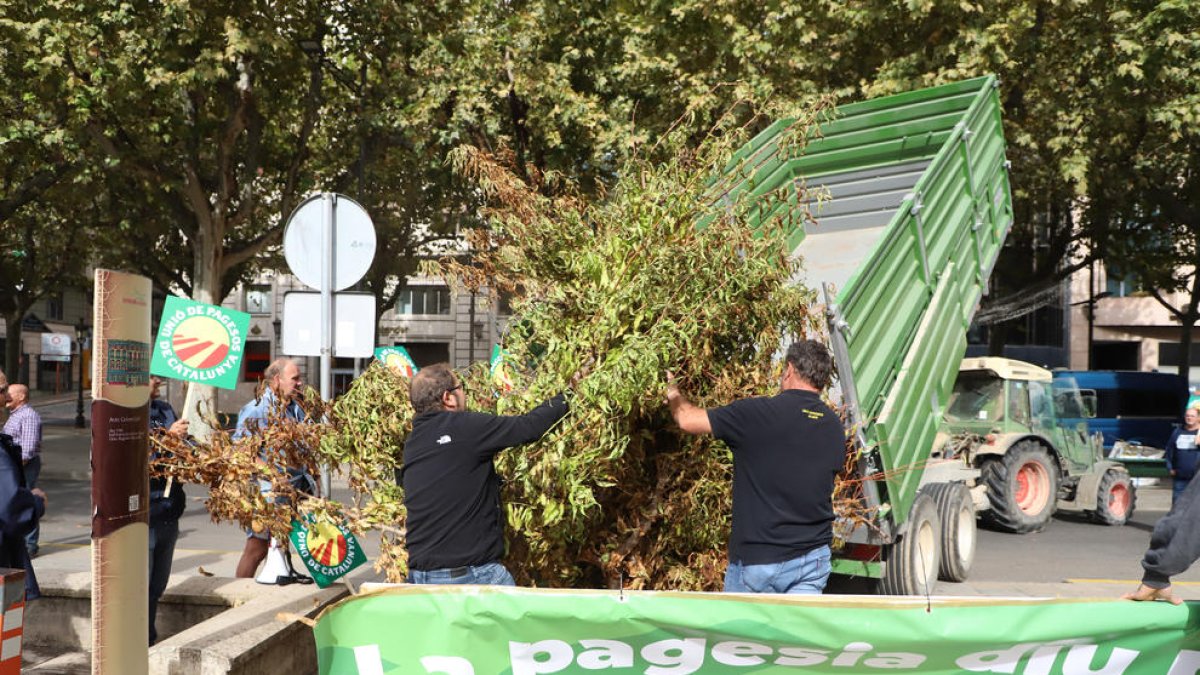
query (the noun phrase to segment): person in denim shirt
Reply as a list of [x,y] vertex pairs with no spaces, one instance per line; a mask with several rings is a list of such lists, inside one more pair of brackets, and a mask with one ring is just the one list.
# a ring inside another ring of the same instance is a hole
[[1183,428],[1174,430],[1167,444],[1165,456],[1166,466],[1173,479],[1173,494],[1172,505],[1176,503],[1195,475],[1200,455],[1197,446],[1197,435],[1200,430],[1200,410],[1191,407],[1185,412]]
[[[303,381],[297,364],[290,359],[282,358],[271,363],[264,372],[265,387],[262,396],[246,404],[240,411],[233,439],[237,440],[249,437],[270,424],[271,418],[303,421],[307,417],[298,402],[302,393]],[[267,531],[256,532],[249,529],[243,553],[237,567],[236,577],[253,578],[260,563],[267,557],[271,533]],[[287,467],[291,485],[302,493],[314,494],[316,484],[312,476],[300,468]],[[265,492],[270,490],[270,481],[260,481],[260,488]]]

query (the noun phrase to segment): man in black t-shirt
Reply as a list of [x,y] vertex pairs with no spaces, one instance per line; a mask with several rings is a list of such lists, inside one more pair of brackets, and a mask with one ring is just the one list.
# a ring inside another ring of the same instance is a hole
[[522,416],[501,416],[467,411],[463,386],[447,364],[437,364],[418,371],[410,385],[410,400],[416,414],[404,451],[404,464],[399,476],[407,512],[406,542],[409,556],[409,583],[516,585],[510,573],[499,561],[504,549],[498,477],[492,459],[503,449],[539,440],[569,409],[561,393]]
[[734,460],[732,527],[724,591],[817,594],[823,591],[830,573],[834,479],[845,463],[845,431],[837,415],[822,402],[820,393],[829,383],[833,366],[827,349],[817,341],[807,340],[794,343],[788,348],[780,393],[773,397],[749,398],[710,411],[691,404],[671,381],[667,389],[667,401],[674,418],[684,432],[697,435],[710,433],[730,446]]

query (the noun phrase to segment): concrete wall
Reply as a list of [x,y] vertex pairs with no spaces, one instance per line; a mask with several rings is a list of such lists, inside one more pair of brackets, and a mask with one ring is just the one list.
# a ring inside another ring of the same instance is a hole
[[[161,641],[148,650],[151,675],[211,675],[228,673],[242,675],[290,675],[318,672],[312,628],[293,619],[297,616],[314,618],[322,609],[349,594],[341,585],[322,590],[314,586],[263,586],[249,579],[187,576],[173,578],[159,605],[158,626]],[[43,598],[30,602],[26,612],[24,635],[25,673],[90,673],[91,627],[91,574],[51,572],[39,576]]]

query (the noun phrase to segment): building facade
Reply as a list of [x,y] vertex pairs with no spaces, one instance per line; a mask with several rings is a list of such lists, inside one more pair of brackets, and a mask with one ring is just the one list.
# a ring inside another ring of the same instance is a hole
[[[1070,283],[1072,301],[1069,317],[1070,369],[1129,370],[1180,373],[1181,324],[1169,311],[1132,279],[1109,274],[1104,264],[1096,263],[1093,267],[1076,273]],[[1190,385],[1200,384],[1200,337],[1193,327],[1193,347],[1190,367],[1187,373]],[[1187,301],[1183,293],[1165,296],[1178,307]]]

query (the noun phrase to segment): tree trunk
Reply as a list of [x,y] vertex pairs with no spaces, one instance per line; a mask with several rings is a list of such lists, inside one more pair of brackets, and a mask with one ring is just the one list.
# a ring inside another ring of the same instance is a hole
[[[223,240],[217,236],[211,221],[207,223],[200,223],[197,229],[197,238],[194,249],[193,282],[193,300],[206,304],[219,305],[222,300],[220,257],[223,249]],[[216,405],[216,391],[213,386],[190,383],[189,388],[188,403],[190,408],[183,413],[190,419],[189,432],[202,442],[208,440],[213,431],[207,422],[218,413]]]
[[4,373],[10,383],[20,382],[20,360],[22,341],[22,320],[24,312],[19,312],[15,315],[8,315],[4,316],[6,331],[6,341],[4,367]]
[[1193,343],[1192,335],[1195,324],[1200,317],[1196,312],[1190,312],[1181,316],[1181,334],[1179,359],[1180,357],[1179,373],[1186,381],[1190,382],[1191,355]]

